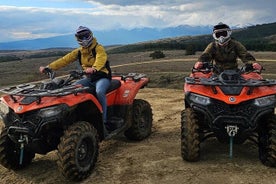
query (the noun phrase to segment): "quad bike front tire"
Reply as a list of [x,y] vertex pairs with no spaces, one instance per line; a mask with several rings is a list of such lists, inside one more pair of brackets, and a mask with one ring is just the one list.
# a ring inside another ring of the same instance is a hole
[[64,134],[61,138],[58,147],[58,159],[57,164],[59,169],[63,175],[68,179],[72,181],[80,181],[87,178],[91,173],[95,166],[98,157],[99,147],[99,141],[97,132],[95,128],[87,122],[79,121],[69,126],[67,130],[65,130]]
[[199,160],[200,156],[200,138],[198,129],[199,129],[197,116],[194,111],[190,108],[187,108],[181,112],[181,153],[183,160],[185,160],[191,162],[195,162]]
[[274,114],[272,114],[267,120],[265,125],[261,129],[260,133],[259,134],[259,158],[262,163],[267,166],[272,167],[276,167],[276,115]]
[[21,165],[20,162],[20,146],[19,144],[15,144],[9,137],[7,132],[7,128],[4,128],[1,133],[0,136],[0,164],[4,166],[5,168],[15,170],[19,170],[24,168],[30,164],[35,156],[35,155],[36,154],[29,150],[24,148],[23,153],[23,157]]
[[151,106],[147,101],[140,99],[135,99],[133,103],[132,113],[131,122],[131,127],[124,132],[126,133],[124,133],[127,138],[131,140],[138,140],[136,141],[142,140],[149,136],[151,134],[152,124],[153,119],[152,116],[153,116]]

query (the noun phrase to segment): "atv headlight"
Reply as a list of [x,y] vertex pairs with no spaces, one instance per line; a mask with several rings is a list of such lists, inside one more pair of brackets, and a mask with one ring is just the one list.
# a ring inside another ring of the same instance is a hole
[[43,118],[47,118],[51,117],[56,116],[61,113],[63,112],[64,108],[64,106],[62,105],[57,105],[59,106],[54,106],[42,109],[39,111],[38,115]]
[[271,105],[275,103],[275,96],[273,95],[269,95],[271,96],[267,96],[255,99],[254,101],[254,105],[261,107],[267,106]]
[[207,105],[211,103],[210,100],[210,98],[200,95],[192,93],[190,95],[190,100],[194,102],[195,103],[203,105]]

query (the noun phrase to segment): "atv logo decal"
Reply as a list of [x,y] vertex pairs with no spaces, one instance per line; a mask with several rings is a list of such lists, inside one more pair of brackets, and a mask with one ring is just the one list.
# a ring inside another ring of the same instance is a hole
[[124,97],[128,97],[128,96],[130,92],[130,90],[125,90],[123,96]]
[[238,132],[239,127],[235,125],[228,125],[224,128],[226,129],[229,136],[231,137],[235,136]]
[[21,106],[17,106],[19,107],[15,110],[18,112],[22,111],[23,107]]
[[230,97],[229,98],[230,103],[231,102],[235,102],[236,100],[236,98],[232,96]]

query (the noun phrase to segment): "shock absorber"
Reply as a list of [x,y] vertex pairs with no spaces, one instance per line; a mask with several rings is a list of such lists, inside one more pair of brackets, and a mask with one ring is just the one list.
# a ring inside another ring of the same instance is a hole
[[233,141],[234,137],[238,132],[239,127],[235,125],[228,125],[225,127],[227,132],[229,136],[229,156],[232,160],[233,154]]
[[27,135],[20,134],[20,138],[19,138],[18,142],[20,145],[20,151],[19,160],[19,164],[22,165],[24,156],[24,152],[25,142],[26,144],[28,143],[28,139]]

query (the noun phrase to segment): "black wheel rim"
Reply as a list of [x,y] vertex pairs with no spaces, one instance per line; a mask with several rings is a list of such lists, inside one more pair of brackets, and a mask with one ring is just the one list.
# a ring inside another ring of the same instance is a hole
[[77,151],[77,160],[79,164],[81,167],[85,167],[90,164],[94,156],[94,142],[91,138],[87,137],[83,139],[82,140],[79,145]]

